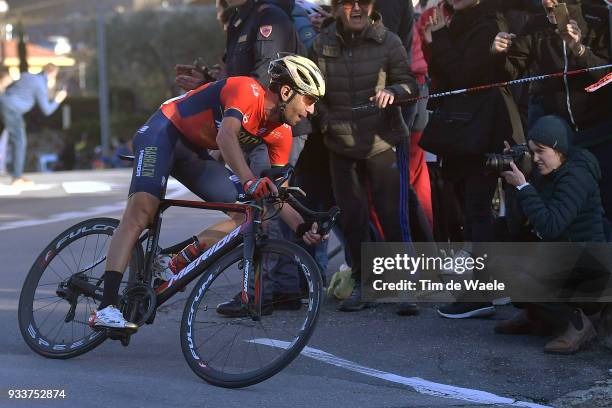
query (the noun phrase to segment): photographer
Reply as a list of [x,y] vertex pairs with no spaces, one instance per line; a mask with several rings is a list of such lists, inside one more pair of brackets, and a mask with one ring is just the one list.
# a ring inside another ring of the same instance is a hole
[[[524,215],[533,231],[542,241],[569,242],[603,242],[604,238],[602,208],[598,184],[601,174],[598,163],[594,156],[584,149],[569,146],[573,131],[563,119],[553,115],[541,117],[529,132],[528,143],[539,178],[532,184],[526,181],[526,177],[514,163],[510,163],[511,171],[502,172],[505,181],[516,188],[516,198]],[[569,354],[578,351],[583,345],[596,336],[595,330],[590,320],[584,312],[591,314],[599,311],[601,304],[543,303],[523,305],[525,309],[512,319],[500,323],[495,327],[496,332],[503,334],[550,334],[553,327],[561,328],[562,334],[548,342],[543,350],[548,353]]]

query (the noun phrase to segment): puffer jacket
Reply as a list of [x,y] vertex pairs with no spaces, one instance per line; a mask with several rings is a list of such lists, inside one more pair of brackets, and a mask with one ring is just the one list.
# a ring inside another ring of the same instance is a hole
[[400,99],[418,95],[417,83],[410,71],[406,51],[399,37],[388,30],[380,20],[380,16],[374,13],[370,24],[359,35],[343,34],[341,22],[336,21],[323,28],[313,45],[311,57],[322,70],[326,83],[326,94],[318,109],[318,119],[325,143],[329,149],[338,154],[355,159],[364,159],[380,153],[396,145],[403,137],[408,137],[408,130],[402,118],[400,106],[392,106],[387,109],[358,115],[351,108],[369,102],[369,98],[375,95],[377,90],[385,88],[393,92]]
[[534,231],[543,241],[584,242],[604,242],[603,213],[598,183],[601,177],[601,170],[595,157],[589,152],[580,148],[575,148],[569,151],[568,160],[552,173],[541,177],[535,186],[529,185],[517,192],[516,196],[524,215],[528,220]]

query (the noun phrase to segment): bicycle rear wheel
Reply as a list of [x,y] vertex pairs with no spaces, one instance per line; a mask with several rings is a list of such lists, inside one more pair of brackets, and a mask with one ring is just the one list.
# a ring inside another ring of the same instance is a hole
[[215,309],[218,304],[228,300],[241,291],[242,279],[243,246],[237,247],[210,267],[194,288],[188,299],[183,313],[181,329],[181,344],[184,355],[191,369],[208,383],[227,388],[237,388],[252,385],[265,380],[277,373],[290,363],[306,345],[313,332],[319,312],[322,295],[322,288],[320,272],[315,262],[305,250],[290,242],[271,239],[257,248],[255,258],[255,268],[259,267],[264,276],[276,277],[283,271],[292,273],[299,291],[294,297],[272,298],[271,294],[273,278],[264,282],[263,309],[273,307],[272,315],[264,315],[256,322],[250,317],[227,318],[217,314]]
[[[99,300],[92,296],[84,294],[79,285],[89,285],[100,288],[95,291],[101,293],[103,286],[103,278],[107,249],[114,231],[119,224],[119,220],[108,218],[94,218],[74,225],[60,234],[42,251],[29,271],[22,289],[19,302],[18,317],[21,334],[30,348],[37,353],[49,358],[65,359],[75,357],[91,350],[106,340],[106,333],[91,330],[88,324],[89,314],[98,307]],[[128,271],[124,275],[124,279],[135,276],[133,272],[142,265],[142,249],[138,244],[133,251]],[[128,282],[122,282],[120,291],[126,288]]]

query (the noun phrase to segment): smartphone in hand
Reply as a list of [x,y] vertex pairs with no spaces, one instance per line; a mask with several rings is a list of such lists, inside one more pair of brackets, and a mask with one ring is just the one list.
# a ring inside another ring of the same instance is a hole
[[561,32],[567,31],[567,26],[570,20],[568,11],[567,7],[565,3],[559,3],[554,6],[553,11],[557,25],[558,30]]

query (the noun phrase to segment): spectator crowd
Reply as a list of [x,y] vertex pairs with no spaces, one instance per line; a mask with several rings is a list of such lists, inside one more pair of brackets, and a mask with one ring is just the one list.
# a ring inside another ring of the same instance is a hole
[[[293,128],[292,164],[297,168],[292,182],[308,192],[307,206],[323,210],[336,203],[343,212],[337,233],[344,247],[346,264],[331,281],[329,286],[347,285],[338,307],[339,311],[357,311],[373,305],[361,300],[361,243],[375,241],[411,241],[464,242],[464,249],[454,256],[471,255],[474,243],[508,241],[579,242],[604,242],[610,240],[609,216],[612,212],[612,140],[612,86],[604,87],[592,93],[584,90],[611,71],[602,69],[579,75],[564,75],[511,87],[496,87],[428,100],[427,94],[493,84],[530,76],[559,73],[610,64],[610,22],[608,5],[600,0],[462,0],[423,1],[381,0],[217,0],[218,17],[228,35],[224,66],[205,72],[196,65],[178,65],[176,83],[186,91],[212,80],[237,75],[252,76],[265,85],[270,80],[265,67],[281,52],[307,55],[323,72],[327,91],[311,117]],[[604,304],[556,303],[515,304],[521,310],[514,318],[497,324],[495,331],[504,334],[543,334],[553,337],[543,348],[547,353],[575,353],[595,336],[594,322]],[[492,302],[458,302],[439,307],[438,313],[445,318],[488,317],[496,312]],[[526,146],[533,158],[532,172],[513,164],[492,171],[484,155],[508,153],[515,145]],[[310,249],[324,274],[328,276],[327,242]],[[268,165],[255,151],[245,152],[255,172]],[[218,306],[219,313],[230,315],[241,305],[234,299]],[[396,311],[402,315],[419,314],[415,303],[400,303]],[[277,275],[274,291],[291,291],[283,282],[289,270]],[[371,109],[355,109],[370,102],[377,106]]]

